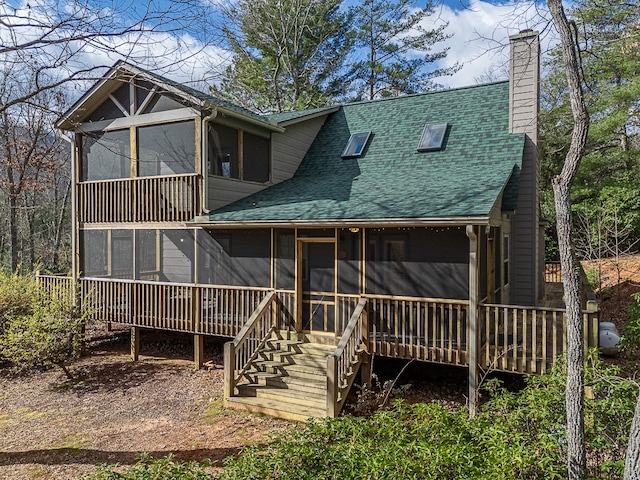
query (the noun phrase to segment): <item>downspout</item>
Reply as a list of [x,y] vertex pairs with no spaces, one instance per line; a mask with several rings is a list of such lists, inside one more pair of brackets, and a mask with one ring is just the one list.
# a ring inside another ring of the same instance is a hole
[[[71,147],[71,180],[72,184],[71,195],[71,216],[72,226],[71,245],[72,253],[71,257],[72,285],[73,291],[76,292],[78,272],[77,260],[78,256],[77,245],[78,225],[76,215],[76,152],[75,135],[73,139],[69,137],[60,129],[58,129],[61,138],[69,143]],[[75,294],[74,296],[74,306],[77,299]]]
[[469,377],[468,399],[469,403],[469,417],[474,417],[477,412],[478,367],[477,363],[478,355],[478,327],[477,323],[478,319],[477,305],[478,287],[478,244],[477,242],[478,238],[473,225],[466,225],[466,234],[469,239],[469,305],[467,321],[467,334]]
[[209,213],[208,202],[208,143],[208,136],[207,123],[216,118],[218,113],[216,109],[214,109],[211,114],[202,119],[201,138],[201,161],[202,183],[202,212],[199,213]]

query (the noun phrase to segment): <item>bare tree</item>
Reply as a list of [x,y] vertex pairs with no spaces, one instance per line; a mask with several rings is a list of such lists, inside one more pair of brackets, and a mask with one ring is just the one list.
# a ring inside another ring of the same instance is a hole
[[[177,69],[178,63],[196,52],[186,46],[196,44],[194,37],[198,37],[200,46],[208,45],[209,39],[203,38],[214,30],[208,25],[207,4],[196,0],[152,0],[145,2],[130,0],[70,0],[63,5],[58,2],[43,0],[14,9],[8,2],[0,2],[0,62],[5,72],[12,72],[12,86],[5,83],[0,102],[0,114],[15,105],[32,102],[39,93],[57,88],[71,81],[97,79],[102,71],[118,58],[123,58],[151,69],[156,63],[163,62],[165,66],[173,60]],[[22,75],[23,68],[27,75]]]
[[577,41],[572,26],[565,13],[561,0],[546,0],[561,42],[564,67],[566,74],[572,113],[574,121],[570,146],[564,161],[560,174],[553,178],[553,185],[559,250],[566,304],[567,324],[567,380],[565,396],[567,423],[567,454],[568,474],[570,479],[586,479],[586,453],[584,432],[584,332],[580,301],[580,268],[574,247],[570,192],[571,186],[584,152],[589,126],[589,118],[584,99]]

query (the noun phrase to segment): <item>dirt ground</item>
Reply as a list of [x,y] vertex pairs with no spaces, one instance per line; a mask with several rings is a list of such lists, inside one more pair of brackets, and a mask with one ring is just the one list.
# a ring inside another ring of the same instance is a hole
[[[0,480],[43,479],[74,479],[91,472],[100,464],[132,465],[140,453],[147,452],[157,458],[173,453],[178,460],[210,460],[219,468],[224,458],[236,454],[247,443],[267,441],[269,432],[282,431],[294,425],[286,421],[231,411],[222,407],[222,361],[223,341],[207,337],[205,345],[205,357],[210,367],[195,372],[191,359],[193,351],[192,336],[144,331],[142,336],[140,361],[132,362],[129,356],[129,338],[127,329],[106,334],[102,328],[92,331],[95,340],[89,344],[88,354],[72,366],[75,382],[69,382],[60,370],[50,370],[25,376],[15,376],[0,367]],[[448,368],[415,362],[403,373],[396,386],[406,388],[402,395],[412,401],[445,400],[451,407],[464,406],[467,374],[466,369]],[[625,272],[622,285],[616,287],[618,267],[609,263],[602,266],[604,285],[601,294],[601,319],[615,322],[621,332],[628,319],[629,294],[640,291],[640,255],[628,261],[619,269]],[[396,376],[403,366],[402,362],[376,360],[374,368],[381,383]],[[345,409],[349,412],[364,411],[380,402],[381,396],[360,396],[368,402],[358,401],[355,387]],[[638,355],[626,354],[610,361],[625,364],[636,372]],[[517,387],[521,377],[505,376],[506,380]]]
[[[172,453],[180,460],[209,458],[218,466],[225,457],[237,453],[242,446],[250,442],[263,441],[267,432],[287,429],[290,424],[285,421],[236,413],[222,408],[222,393],[223,373],[219,368],[194,371],[189,352],[191,346],[187,336],[169,339],[168,335],[155,334],[147,338],[143,335],[142,355],[139,362],[132,362],[129,356],[128,335],[120,335],[106,342],[93,342],[89,354],[72,367],[77,380],[71,384],[58,369],[22,377],[12,376],[5,371],[0,371],[0,479],[74,479],[91,472],[100,464],[133,464],[139,452],[147,452],[157,458]],[[207,343],[205,353],[219,367],[222,363],[222,342]]]

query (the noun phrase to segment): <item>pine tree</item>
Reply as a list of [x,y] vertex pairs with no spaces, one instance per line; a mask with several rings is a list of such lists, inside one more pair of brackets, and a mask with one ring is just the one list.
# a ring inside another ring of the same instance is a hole
[[220,85],[211,88],[213,93],[259,113],[279,112],[323,106],[346,91],[345,80],[342,75],[345,58],[353,43],[348,34],[350,23],[349,15],[340,10],[341,0],[240,0],[236,5],[227,8],[222,6],[225,20],[223,31],[233,54],[232,64],[225,69]]
[[353,63],[351,73],[354,79],[354,86],[358,97],[370,99],[422,92],[436,88],[433,78],[453,74],[459,67],[427,69],[436,62],[446,57],[447,49],[434,50],[435,45],[451,37],[445,33],[447,23],[430,30],[423,26],[434,11],[433,4],[429,1],[424,8],[414,8],[410,0],[365,0],[353,8],[356,31],[356,45],[365,52],[366,58]]

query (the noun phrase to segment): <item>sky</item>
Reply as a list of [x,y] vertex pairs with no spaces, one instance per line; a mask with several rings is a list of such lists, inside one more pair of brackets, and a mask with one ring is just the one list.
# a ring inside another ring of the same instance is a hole
[[[508,50],[508,37],[524,29],[541,30],[543,52],[555,41],[549,31],[544,4],[537,5],[530,0],[523,0],[518,2],[489,0],[442,0],[446,2],[436,6],[434,15],[424,19],[424,27],[430,29],[448,22],[446,31],[452,37],[435,48],[448,48],[448,55],[435,67],[448,67],[457,64],[461,67],[454,75],[436,79],[437,83],[446,88],[452,88],[505,79],[507,74]],[[134,63],[139,60],[141,66],[154,69],[172,79],[205,90],[207,85],[215,81],[216,76],[230,60],[230,54],[214,42],[208,41],[201,34],[208,29],[191,24],[191,30],[179,30],[168,32],[146,32],[142,38],[137,34],[115,39],[101,39],[102,43],[109,45],[109,49],[87,47],[66,66],[70,70],[84,64],[93,65],[111,65],[125,54]],[[53,9],[73,0],[0,0],[0,16],[17,13],[33,18],[46,15],[47,9]],[[103,1],[104,8],[101,14],[117,24],[120,9],[143,9],[150,4],[145,0],[91,0],[97,2]],[[0,31],[0,49],[10,41],[6,31]],[[26,38],[34,33],[32,29],[18,32]],[[57,54],[52,48],[48,53],[52,57]],[[212,2],[227,0],[191,0]],[[78,91],[85,87],[75,86]],[[148,64],[152,58],[155,65]]]

